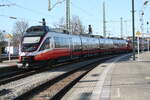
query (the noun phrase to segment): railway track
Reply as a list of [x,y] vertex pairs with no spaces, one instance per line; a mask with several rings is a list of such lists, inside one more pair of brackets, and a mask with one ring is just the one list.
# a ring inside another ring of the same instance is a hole
[[18,70],[17,66],[13,66],[9,67],[1,67],[0,70],[0,79],[4,77],[2,76],[4,76],[8,73],[13,71],[17,71]]
[[3,77],[0,81],[0,85],[9,83],[13,81],[19,80],[20,79],[34,74],[42,72],[41,71],[40,69],[39,71],[33,70],[28,71],[26,70],[20,70],[22,71],[18,71],[12,72],[4,76]]
[[[90,66],[90,68],[94,68],[95,65],[93,64],[99,64],[99,63],[111,58],[114,57],[119,56],[117,55],[113,55],[100,59],[102,58],[98,58],[87,60],[87,59],[82,62],[76,63],[78,62],[76,62],[69,64],[65,63],[64,65],[60,65],[60,67],[58,63],[58,67],[53,67],[49,69],[42,69],[43,71],[38,70],[34,72],[34,71],[25,75],[24,74],[20,75],[18,75],[13,79],[10,78],[10,81],[5,82],[1,83],[4,85],[0,85],[0,99],[3,98],[10,100],[14,99],[18,100],[29,99],[38,100],[37,97],[39,98],[39,95],[44,93],[43,92],[43,91],[49,89],[47,90],[52,91],[47,98],[56,100],[55,99],[58,97],[58,93],[60,95],[59,99],[60,98],[68,91],[65,90],[68,90],[80,79],[87,73],[91,70],[86,67],[85,66]],[[62,88],[59,88],[55,90],[56,87],[60,87],[59,86]],[[44,96],[40,96],[40,97],[44,97],[45,95]],[[62,85],[63,83],[65,85]],[[81,63],[86,63],[84,64]],[[67,68],[69,67],[70,69]],[[60,74],[57,73],[62,73]],[[52,88],[50,89],[47,88]],[[84,67],[82,68],[80,67]],[[70,75],[70,79],[69,77]],[[59,85],[60,83],[61,85]],[[85,70],[84,68],[85,67]],[[40,72],[37,72],[38,71]],[[39,74],[36,74],[37,73]],[[34,98],[31,98],[32,97]]]
[[[39,69],[32,69],[28,70],[24,69],[18,69],[17,66],[13,66],[13,67],[4,68],[1,70],[0,71],[1,72],[0,77],[0,85],[9,83],[9,82],[21,79],[22,78],[35,74],[45,71],[53,69],[53,66],[52,68],[46,67],[42,69],[38,68]],[[56,68],[60,67],[64,65],[71,64],[78,62],[78,60],[77,60],[70,62],[60,63],[56,64],[55,67]]]
[[24,70],[19,69],[21,70],[18,70],[17,66],[12,66],[14,67],[5,67],[0,69],[0,85],[4,84],[11,81],[9,80],[13,77],[23,73],[28,72]]
[[[4,61],[9,59],[9,57],[0,57],[0,61]],[[10,59],[18,59],[18,56],[11,56]],[[1,56],[1,55],[0,54],[0,56]]]
[[35,88],[34,88],[27,92],[23,94],[16,98],[14,99],[17,100],[40,100],[38,99],[43,100],[57,100],[61,99],[62,96],[65,95],[66,92],[74,85],[84,76],[90,71],[94,68],[99,64],[105,61],[114,57],[117,57],[115,56],[109,56],[111,57],[106,57],[102,59],[98,60],[95,61],[79,67],[80,68],[78,68],[66,73],[46,82],[47,83],[42,84]]
[[11,71],[6,71],[0,74],[0,78],[1,80],[7,78],[11,77],[15,75],[20,74],[26,71],[24,70],[9,70]]
[[42,72],[53,69],[55,67],[56,68],[67,65],[76,63],[80,61],[80,62],[83,61],[90,59],[94,59],[92,58],[84,58],[86,59],[82,59],[78,60],[80,59],[74,60],[69,62],[59,63],[50,68],[48,67],[43,67],[45,68],[41,69],[40,68],[35,70],[35,69],[26,70],[22,69],[18,69],[17,66],[10,67],[6,68],[3,68],[3,70],[0,70],[0,72],[2,72],[0,75],[0,85],[10,83],[10,82],[18,80],[22,78],[28,77],[28,76],[36,74]]

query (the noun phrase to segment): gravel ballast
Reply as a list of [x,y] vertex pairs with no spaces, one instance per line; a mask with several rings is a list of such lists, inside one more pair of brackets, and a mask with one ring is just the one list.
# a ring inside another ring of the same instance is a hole
[[38,86],[45,83],[46,82],[52,80],[54,78],[63,74],[79,67],[82,66],[89,64],[96,61],[100,60],[102,58],[97,59],[89,60],[82,62],[71,65],[63,67],[63,66],[52,70],[40,73],[24,78],[20,79],[16,81],[14,81],[10,83],[6,84],[0,86],[0,100],[10,100],[14,99],[19,96]]

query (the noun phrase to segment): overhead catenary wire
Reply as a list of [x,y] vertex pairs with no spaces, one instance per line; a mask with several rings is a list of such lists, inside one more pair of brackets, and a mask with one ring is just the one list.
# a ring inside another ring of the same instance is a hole
[[43,12],[39,11],[33,9],[27,8],[21,5],[8,0],[7,1],[7,2],[14,4],[12,5],[17,7],[25,10],[36,14],[40,14],[50,17],[48,16],[54,17],[54,16],[47,14]]
[[1,17],[13,19],[17,21],[22,20],[20,21],[25,20],[29,20],[34,21],[40,23],[40,20],[31,19],[27,18],[15,17],[17,16],[4,15],[0,14]]
[[6,0],[2,0],[2,2],[0,2],[0,7],[9,7],[15,5],[13,3],[9,3],[3,2]]
[[0,16],[7,18],[13,19],[17,19],[17,17],[5,15],[0,14]]
[[94,14],[89,13],[89,12],[82,8],[81,8],[73,3],[71,1],[72,6],[78,9],[84,13],[91,16],[94,16]]
[[0,7],[9,7],[13,5],[14,4],[0,4]]
[[[7,2],[12,4],[14,4],[12,5],[25,10],[36,14],[40,14],[50,17],[48,16],[54,17],[54,16],[41,12],[33,9],[27,8],[21,5],[8,0],[6,0]],[[91,16],[95,16],[84,9],[79,7],[71,2],[71,3],[73,6],[74,7],[78,9],[84,13]],[[60,1],[53,5],[51,9],[55,9],[53,8],[59,4],[63,3],[63,2],[67,0],[63,0],[61,1]]]
[[51,8],[50,5],[50,0],[49,1],[49,9],[47,10],[51,11],[53,9],[59,4],[64,3],[62,2],[67,1],[65,0],[59,1],[55,3]]

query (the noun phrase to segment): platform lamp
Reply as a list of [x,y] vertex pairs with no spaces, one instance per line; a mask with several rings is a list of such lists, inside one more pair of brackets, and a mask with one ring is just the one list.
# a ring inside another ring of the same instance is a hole
[[[149,36],[147,39],[147,49],[149,53],[149,45],[150,47],[149,40]],[[149,34],[149,32],[148,28],[149,22],[147,21],[146,25],[147,23],[147,34]]]
[[144,2],[144,5],[147,5],[149,1],[147,0]]
[[[11,34],[6,34],[6,38],[8,39],[8,49],[9,53],[8,56],[9,62],[11,59],[10,48],[11,40],[13,37],[13,35]],[[11,16],[8,18],[15,20],[17,20],[17,17]]]
[[146,24],[147,24],[147,33],[149,33],[148,27],[149,23],[148,20]]
[[132,41],[133,45],[133,60],[135,60],[135,26],[134,19],[135,21],[134,16],[134,12],[135,14],[134,7],[134,0],[132,0],[132,30],[133,34],[132,39],[133,37]]
[[[143,4],[143,6],[144,7],[148,4],[149,0],[145,0]],[[144,12],[144,8],[143,8],[142,15],[142,19],[143,21]],[[149,22],[147,20],[147,34],[148,32],[148,26]],[[143,40],[142,38],[142,41],[142,45],[144,46],[144,42]],[[142,37],[143,38],[144,38],[144,35],[142,30]],[[143,47],[143,52],[144,50],[144,49]],[[143,30],[143,28],[141,29]],[[143,26],[143,23],[142,24]]]

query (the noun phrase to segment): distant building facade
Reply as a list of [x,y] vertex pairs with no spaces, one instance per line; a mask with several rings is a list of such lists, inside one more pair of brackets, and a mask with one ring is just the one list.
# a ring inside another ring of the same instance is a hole
[[11,55],[18,55],[19,53],[19,48],[17,47],[12,46],[8,47],[8,42],[4,41],[0,41],[0,55],[3,56],[1,55],[5,55],[9,54],[9,51]]
[[6,51],[4,50],[7,45],[7,42],[5,41],[0,41],[0,55]]

